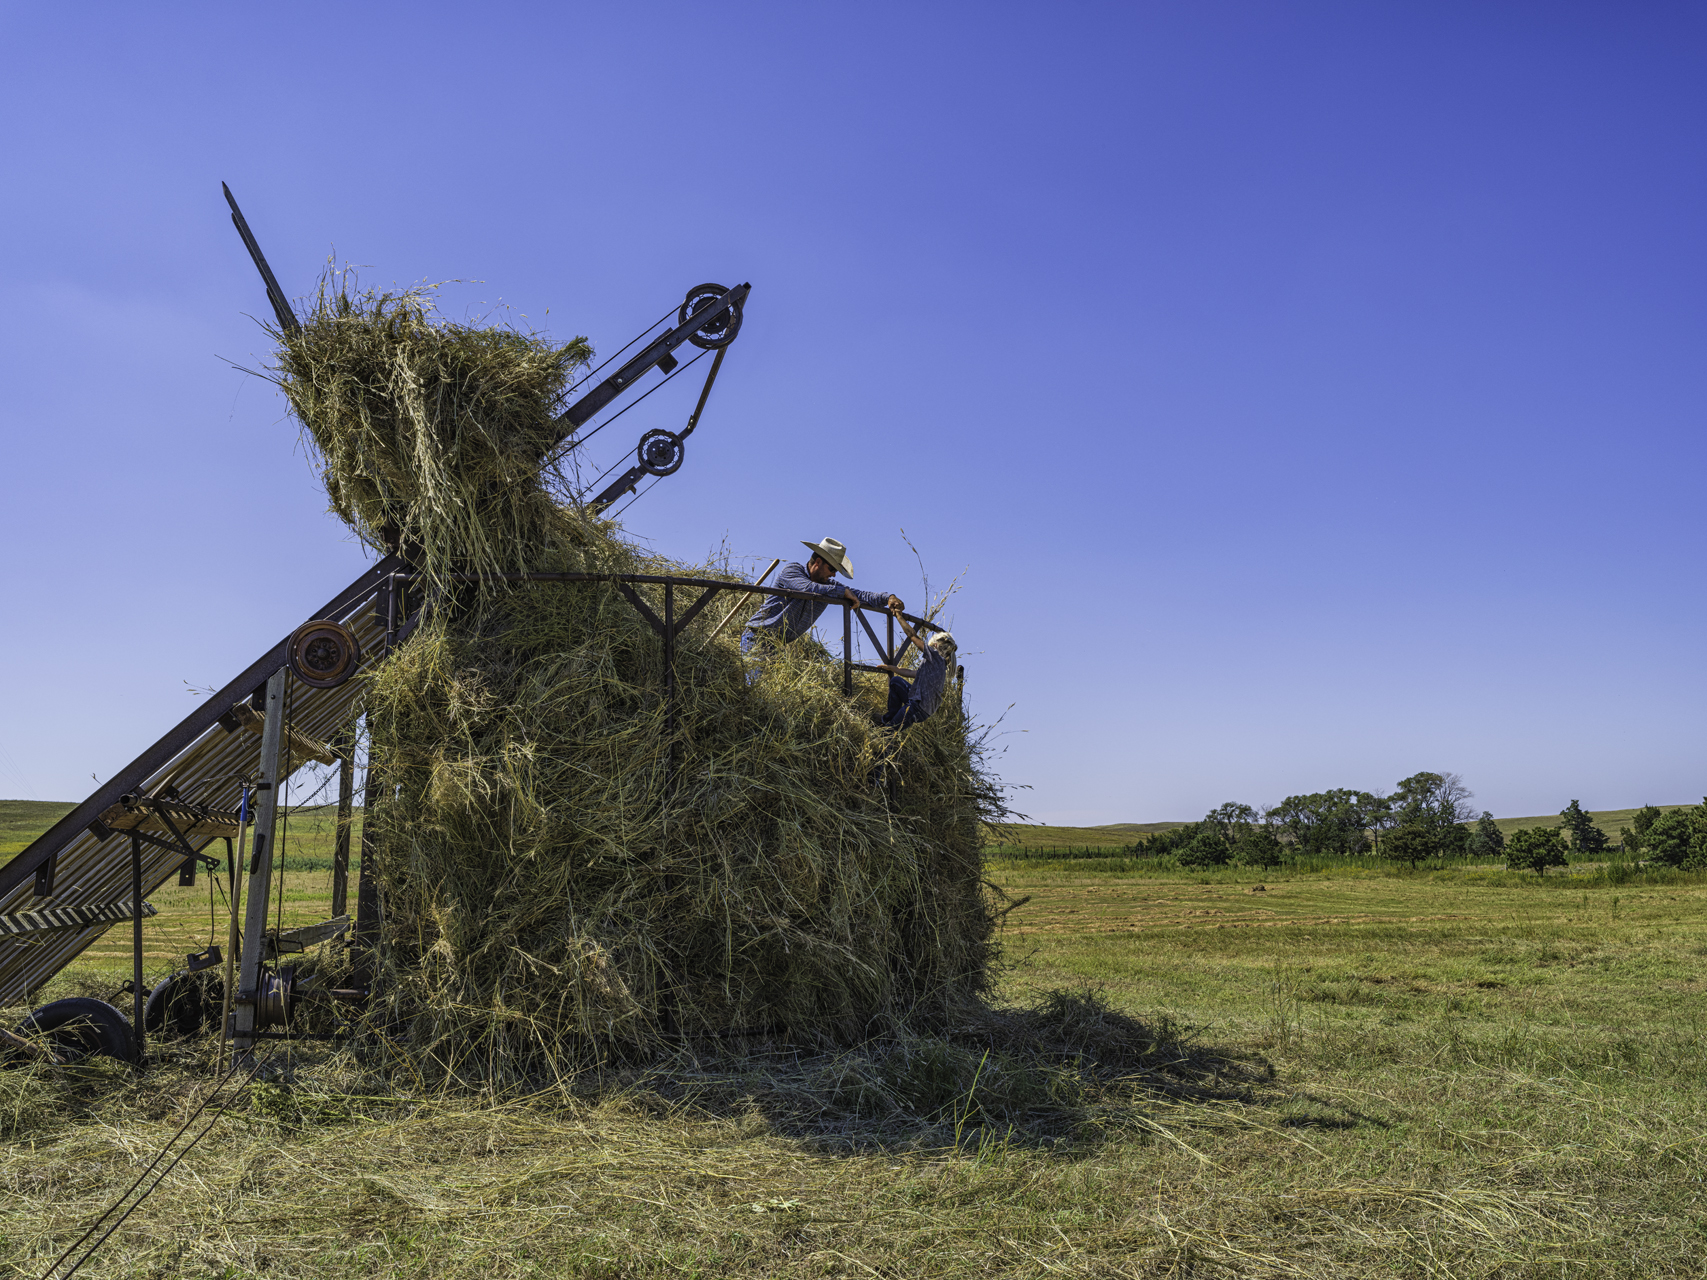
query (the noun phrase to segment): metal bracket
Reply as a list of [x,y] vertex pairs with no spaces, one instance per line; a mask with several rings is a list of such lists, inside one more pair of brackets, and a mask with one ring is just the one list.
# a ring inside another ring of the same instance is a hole
[[265,939],[264,948],[266,961],[274,961],[281,955],[301,953],[308,947],[330,939],[343,933],[349,928],[351,921],[349,916],[345,914],[314,925],[296,928]]

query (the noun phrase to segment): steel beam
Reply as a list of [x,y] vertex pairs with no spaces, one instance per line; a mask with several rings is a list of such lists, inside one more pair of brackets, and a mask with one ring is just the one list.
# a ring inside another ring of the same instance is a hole
[[339,755],[339,789],[333,865],[331,913],[334,917],[343,916],[346,912],[353,798],[353,765],[355,736],[353,723],[341,731],[335,745]]
[[139,1067],[145,1061],[145,1011],[147,995],[143,984],[143,928],[142,843],[139,833],[131,832],[132,901],[133,913],[133,1017],[132,1034],[135,1051],[134,1060]]
[[556,420],[559,428],[556,443],[570,436],[654,366],[670,354],[693,334],[726,312],[742,307],[751,289],[750,283],[744,283],[733,288],[715,303],[689,317],[687,321],[667,331],[565,410]]
[[371,951],[379,946],[382,908],[376,870],[377,859],[378,827],[375,817],[377,807],[382,797],[381,771],[372,748],[371,719],[369,725],[370,748],[364,783],[364,812],[358,884],[358,897],[355,926],[351,941],[354,948],[370,953],[364,960],[365,971],[372,978]]
[[233,1020],[234,1051],[241,1062],[254,1048],[258,1009],[279,794],[285,694],[290,671],[282,666],[268,678],[257,793],[258,802],[248,869],[247,904]]
[[843,607],[844,616],[843,625],[843,696],[851,697],[853,690],[852,661],[852,623],[853,605],[844,602]]

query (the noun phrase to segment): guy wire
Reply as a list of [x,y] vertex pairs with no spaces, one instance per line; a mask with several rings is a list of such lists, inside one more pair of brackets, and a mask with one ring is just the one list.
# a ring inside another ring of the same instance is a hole
[[647,335],[674,312],[678,311],[680,307],[671,307],[656,321],[641,331],[639,335],[585,374],[562,393],[559,399],[566,398],[590,380],[603,368]]
[[609,518],[615,519],[635,503],[664,477],[656,475],[649,484],[635,493],[633,497]]
[[575,447],[579,447],[624,415],[643,399],[661,387],[668,386],[676,379],[676,374],[685,374],[705,357],[705,352],[700,352],[679,369],[671,370],[657,386],[648,387],[645,396],[637,396],[632,404],[625,404],[615,413],[574,442]]
[[[43,1273],[41,1280],[48,1280],[70,1254],[82,1245],[100,1226],[142,1183],[194,1122],[237,1073],[235,1065],[182,1124],[135,1180],[85,1231],[79,1239],[65,1249]],[[221,1105],[202,1132],[184,1148],[154,1183],[84,1254],[60,1280],[68,1280],[112,1233],[159,1184],[189,1150],[201,1140],[263,1067],[269,1064],[277,1054],[277,1049],[250,1069],[250,1073]]]

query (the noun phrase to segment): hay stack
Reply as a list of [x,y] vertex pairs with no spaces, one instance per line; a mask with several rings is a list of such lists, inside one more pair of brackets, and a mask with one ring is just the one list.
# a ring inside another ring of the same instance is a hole
[[[956,698],[897,738],[876,729],[884,682],[863,676],[851,702],[817,647],[797,643],[750,687],[733,637],[707,638],[720,608],[707,609],[679,641],[675,794],[666,797],[661,642],[612,586],[496,585],[446,590],[419,630],[370,676],[364,707],[388,796],[376,812],[391,1008],[424,1058],[463,1078],[509,1078],[576,1066],[612,1047],[646,1046],[661,1036],[777,1027],[805,1037],[840,1041],[901,1019],[936,1017],[983,990],[992,956],[992,911],[981,880],[979,827],[1000,805]],[[713,573],[644,555],[608,524],[550,499],[538,463],[567,374],[590,355],[583,339],[558,347],[531,335],[440,322],[423,291],[389,296],[325,290],[300,334],[280,337],[279,380],[308,430],[335,510],[372,544],[400,537],[430,578],[468,569]],[[870,781],[885,757],[899,773],[895,803]]]

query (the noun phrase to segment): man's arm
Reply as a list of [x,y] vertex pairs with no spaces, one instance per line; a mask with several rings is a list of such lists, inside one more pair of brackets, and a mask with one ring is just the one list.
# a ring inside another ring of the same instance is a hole
[[888,611],[896,609],[904,610],[905,606],[902,601],[891,593],[867,591],[849,586],[844,589],[845,594],[850,595],[864,607],[881,611]]

